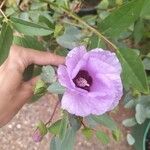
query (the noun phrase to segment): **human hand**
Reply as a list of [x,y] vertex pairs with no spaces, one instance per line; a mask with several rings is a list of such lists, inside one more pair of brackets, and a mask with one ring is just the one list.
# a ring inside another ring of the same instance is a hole
[[16,45],[13,45],[10,50],[10,51],[9,55],[7,59],[0,67],[0,118],[0,128],[10,121],[13,117],[29,99],[30,98],[32,97],[33,93],[34,86],[36,82],[37,78],[34,78],[28,81],[23,81],[23,75],[25,68],[32,64],[42,65],[46,65],[50,64],[55,65],[63,64],[65,60],[64,57],[58,56],[53,54],[49,52],[42,52],[26,48],[21,47]]

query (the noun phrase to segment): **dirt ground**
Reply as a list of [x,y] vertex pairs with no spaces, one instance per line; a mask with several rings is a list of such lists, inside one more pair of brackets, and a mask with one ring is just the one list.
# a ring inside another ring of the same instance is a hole
[[[22,109],[12,121],[4,127],[0,129],[0,150],[49,150],[50,136],[51,135],[46,136],[41,143],[34,143],[32,139],[32,135],[34,130],[35,124],[40,120],[48,120],[49,117],[53,110],[54,105],[56,101],[53,97],[49,96],[47,96],[47,97],[31,105],[29,104],[25,105]],[[104,145],[99,142],[95,137],[89,141],[87,141],[79,132],[78,134],[76,142],[75,150],[133,150],[133,148],[128,145],[126,141],[126,135],[127,131],[125,131],[125,128],[121,125],[121,121],[125,118],[127,113],[126,114],[125,110],[121,109],[121,112],[118,113],[118,115],[114,115],[116,119],[116,120],[120,125],[121,130],[122,128],[123,134],[125,136],[122,136],[121,141],[117,143],[113,139],[108,145]],[[58,110],[55,119],[56,117],[57,119],[60,114]]]

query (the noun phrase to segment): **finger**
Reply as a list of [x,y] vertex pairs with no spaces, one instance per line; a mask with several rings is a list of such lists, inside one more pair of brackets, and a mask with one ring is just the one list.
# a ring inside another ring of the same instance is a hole
[[14,44],[11,48],[11,50],[13,54],[13,57],[15,52],[15,60],[16,58],[16,54],[20,54],[17,56],[22,59],[23,63],[24,65],[25,63],[25,67],[26,67],[31,64],[44,65],[49,65],[47,64],[55,65],[59,65],[64,63],[65,62],[65,58],[61,56],[56,55],[49,52],[43,52],[35,50],[29,48],[25,48],[15,45]]
[[65,58],[61,56],[56,55],[49,52],[42,52],[34,50],[29,49],[28,52],[28,59],[30,64],[33,64],[31,63],[41,65],[46,65],[50,64],[53,65],[57,65],[57,66],[61,64],[64,64],[65,60]]

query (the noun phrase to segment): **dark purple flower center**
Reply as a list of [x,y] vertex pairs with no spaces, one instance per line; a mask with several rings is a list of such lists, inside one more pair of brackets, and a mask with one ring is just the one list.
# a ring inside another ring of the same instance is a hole
[[88,71],[84,70],[80,70],[76,76],[73,80],[73,81],[77,87],[81,88],[85,90],[90,91],[90,87],[91,87],[93,81],[91,76],[89,75]]

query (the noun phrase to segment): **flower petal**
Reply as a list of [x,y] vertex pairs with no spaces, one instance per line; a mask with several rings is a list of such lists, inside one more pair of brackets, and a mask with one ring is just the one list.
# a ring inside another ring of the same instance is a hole
[[110,108],[109,107],[109,111],[115,108],[118,104],[121,99],[121,98],[123,94],[123,89],[122,82],[120,76],[112,75],[110,77],[109,75],[110,83],[111,81],[114,87],[113,90],[112,90],[115,95],[114,101],[113,102]]
[[81,95],[70,91],[66,91],[62,99],[62,108],[68,111],[69,113],[84,117],[89,115],[91,114],[100,115],[105,113],[110,107],[113,101],[113,98],[106,96],[107,97],[96,98],[90,97],[86,95]]
[[87,97],[85,97],[82,95],[78,94],[74,92],[68,91],[66,91],[63,96],[61,104],[62,104],[62,108],[68,111],[69,113],[74,114],[78,116],[84,116],[82,117],[89,115],[91,112],[91,108],[88,104],[87,101]]
[[68,54],[66,58],[66,63],[67,69],[69,73],[72,72],[75,67],[78,63],[80,59],[83,59],[81,58],[85,55],[83,54],[86,54],[86,50],[85,46],[80,46],[78,47],[77,47],[71,50]]
[[[88,54],[88,55],[90,58],[89,62],[94,62],[96,63],[92,65],[95,65],[95,68],[97,65],[97,69],[100,69],[104,72],[102,73],[106,73],[106,71],[110,71],[109,72],[113,71],[113,73],[117,73],[120,74],[122,70],[121,67],[121,65],[115,53],[108,51],[103,51],[100,49],[95,49],[91,51]],[[93,60],[97,60],[96,62]]]
[[59,65],[57,72],[58,76],[58,79],[62,86],[69,88],[72,88],[73,86],[73,84],[71,80],[67,71],[67,70],[66,66],[62,65]]

